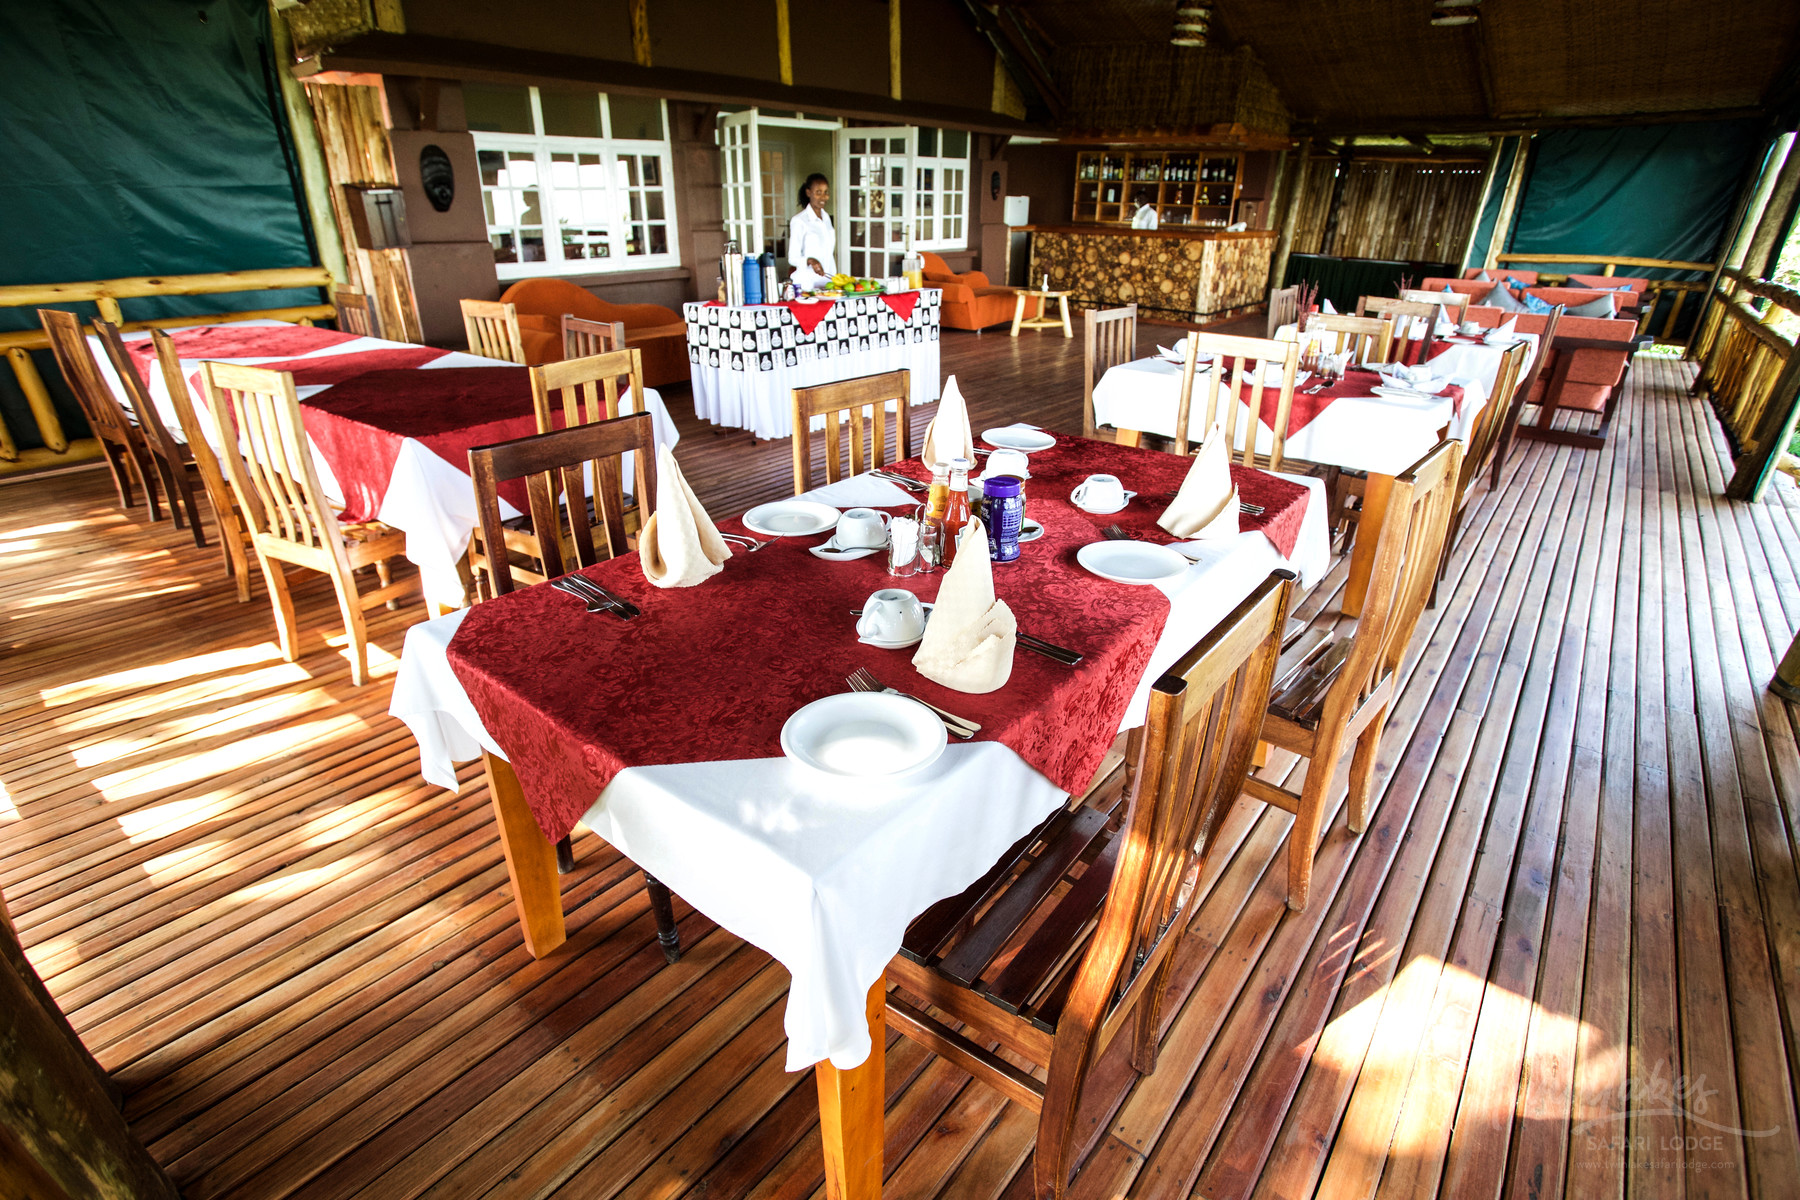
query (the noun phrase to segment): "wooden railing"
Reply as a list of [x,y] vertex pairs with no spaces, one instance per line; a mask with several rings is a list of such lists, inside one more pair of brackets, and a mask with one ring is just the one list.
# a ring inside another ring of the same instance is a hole
[[[1612,277],[1619,266],[1714,273],[1718,264],[1625,256],[1513,253],[1497,255],[1494,260],[1499,265],[1548,263],[1575,266],[1600,266],[1599,274]],[[1662,324],[1662,330],[1654,335],[1660,343],[1674,343],[1674,331],[1688,293],[1706,293],[1709,282],[1649,279],[1640,306],[1638,335],[1646,334],[1664,294],[1673,293],[1674,299]],[[1539,282],[1545,286],[1563,286],[1569,274],[1555,274],[1539,271]]]
[[[0,286],[0,308],[59,306],[80,302],[94,302],[103,318],[130,330],[270,318],[305,323],[334,316],[332,305],[324,304],[125,322],[118,301],[133,298],[330,287],[333,279],[322,266],[131,278],[88,282]],[[91,438],[71,443],[57,415],[49,393],[29,351],[49,347],[48,338],[40,328],[0,334],[0,350],[5,352],[51,460],[73,462],[93,457],[100,452]],[[0,419],[0,463],[42,466],[21,452],[4,419]]]
[[[1792,435],[1800,362],[1794,354],[1795,342],[1772,327],[1785,314],[1800,314],[1800,292],[1728,268],[1722,271],[1691,342],[1690,354],[1700,365],[1692,390],[1708,394],[1737,455],[1737,471],[1726,494],[1741,499],[1756,499]],[[1762,312],[1751,306],[1754,300],[1767,302]]]

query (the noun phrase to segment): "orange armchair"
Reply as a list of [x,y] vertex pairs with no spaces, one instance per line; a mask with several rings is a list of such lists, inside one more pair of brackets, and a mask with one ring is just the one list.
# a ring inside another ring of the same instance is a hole
[[584,288],[563,279],[541,278],[519,281],[506,290],[500,300],[514,304],[528,365],[562,360],[561,317],[566,314],[601,322],[622,322],[626,327],[627,345],[641,350],[645,386],[657,387],[689,380],[685,324],[677,312],[657,304],[614,304],[598,298]]
[[940,320],[943,327],[974,330],[1011,321],[1016,307],[1016,288],[993,286],[987,275],[979,270],[959,274],[952,272],[941,256],[925,252],[923,273],[925,286],[942,289]]

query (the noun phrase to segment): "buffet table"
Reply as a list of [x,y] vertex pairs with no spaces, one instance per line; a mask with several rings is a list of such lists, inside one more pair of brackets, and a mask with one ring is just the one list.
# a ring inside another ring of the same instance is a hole
[[911,370],[912,404],[934,402],[940,395],[939,345],[940,289],[895,294],[846,297],[832,301],[731,307],[712,302],[693,302],[683,306],[696,415],[718,425],[749,429],[757,438],[784,438],[792,434],[791,389],[904,369]]

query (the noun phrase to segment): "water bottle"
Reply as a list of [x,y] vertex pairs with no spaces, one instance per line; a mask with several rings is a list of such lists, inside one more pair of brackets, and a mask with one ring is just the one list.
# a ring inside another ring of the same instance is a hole
[[775,303],[780,295],[779,285],[776,278],[774,254],[766,249],[757,259],[762,277],[762,295],[766,303]]
[[742,274],[743,284],[743,303],[747,305],[755,305],[763,303],[762,270],[758,259],[746,256],[743,260]]

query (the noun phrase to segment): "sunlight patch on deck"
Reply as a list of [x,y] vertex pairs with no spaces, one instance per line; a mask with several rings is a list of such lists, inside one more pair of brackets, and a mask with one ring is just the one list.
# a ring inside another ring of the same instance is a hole
[[269,642],[188,656],[159,663],[99,675],[78,682],[41,689],[38,695],[46,707],[90,704],[100,697],[124,691],[166,687],[179,679],[226,673],[248,667],[282,661],[276,642]]
[[[228,773],[257,765],[272,771],[289,761],[297,748],[306,744],[324,744],[343,737],[368,738],[375,732],[369,722],[358,716],[341,713],[331,717],[294,724],[267,733],[246,737],[209,751],[180,758],[162,768],[143,774],[125,773],[97,778],[92,784],[106,801],[114,803],[152,795],[188,784],[213,780]],[[278,715],[264,712],[258,718]]]

